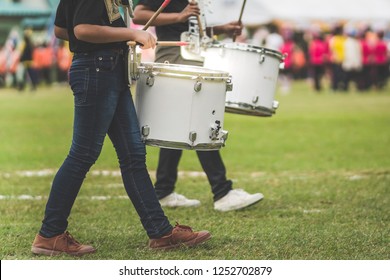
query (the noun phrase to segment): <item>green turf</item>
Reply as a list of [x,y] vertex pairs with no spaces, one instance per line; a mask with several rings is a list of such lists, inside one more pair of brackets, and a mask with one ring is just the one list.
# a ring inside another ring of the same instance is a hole
[[[221,149],[228,175],[234,182],[234,186],[252,192],[261,192],[266,196],[262,202],[242,211],[223,213],[213,211],[212,195],[207,180],[201,172],[195,177],[189,171],[202,171],[194,151],[185,151],[180,164],[181,173],[176,191],[202,201],[201,207],[194,209],[166,209],[166,213],[172,223],[176,222],[211,231],[213,240],[197,248],[155,253],[146,248],[147,238],[131,203],[123,197],[125,193],[118,175],[103,175],[102,171],[118,171],[116,157],[110,141],[106,141],[102,154],[88,176],[75,204],[69,222],[69,230],[80,241],[90,243],[98,248],[98,252],[82,259],[324,259],[360,259],[375,260],[389,259],[390,214],[390,95],[388,91],[360,93],[352,91],[346,94],[326,92],[317,95],[306,82],[295,82],[289,94],[283,95],[278,92],[276,98],[280,103],[277,113],[270,118],[225,114],[224,129],[230,131],[226,146]],[[26,91],[22,93],[8,89],[0,90],[0,214],[0,259],[46,259],[31,255],[30,246],[43,218],[43,212],[53,175],[62,162],[69,148],[72,128],[72,96],[68,87],[55,86],[32,93]],[[147,163],[153,179],[158,157],[158,147],[148,147]],[[60,256],[55,259],[74,259],[67,256]],[[46,175],[38,176],[42,170],[48,170]],[[20,195],[30,195],[24,201]],[[109,198],[105,200],[96,199],[104,196]],[[31,177],[26,171],[34,171]]]

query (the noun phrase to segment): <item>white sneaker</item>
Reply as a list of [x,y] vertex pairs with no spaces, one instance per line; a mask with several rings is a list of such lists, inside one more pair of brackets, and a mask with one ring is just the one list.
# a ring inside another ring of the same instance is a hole
[[260,193],[250,194],[241,189],[233,189],[228,192],[225,196],[215,202],[214,203],[214,209],[220,211],[224,212],[229,211],[241,209],[249,206],[254,204],[258,202],[264,198],[263,194]]
[[174,192],[169,195],[159,200],[161,206],[166,207],[196,207],[200,205],[200,201],[199,200],[191,199],[186,198],[184,195],[178,194]]

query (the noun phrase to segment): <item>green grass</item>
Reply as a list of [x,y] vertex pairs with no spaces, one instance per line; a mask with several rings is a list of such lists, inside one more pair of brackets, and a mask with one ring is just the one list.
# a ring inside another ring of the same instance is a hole
[[[243,188],[250,192],[262,192],[266,198],[260,203],[242,211],[222,213],[213,211],[212,196],[207,180],[204,176],[192,176],[190,172],[185,172],[179,177],[177,192],[201,200],[201,207],[194,209],[166,209],[166,214],[172,222],[178,221],[198,229],[208,229],[214,237],[211,241],[197,248],[160,252],[151,251],[146,248],[147,238],[134,209],[128,199],[124,199],[125,193],[119,176],[91,173],[104,170],[117,171],[116,157],[110,141],[106,141],[102,154],[83,185],[69,221],[69,230],[78,240],[97,246],[98,252],[82,259],[181,259],[236,259],[281,259],[386,260],[390,258],[389,238],[390,234],[390,96],[389,92],[378,92],[338,94],[324,92],[320,94],[314,93],[305,82],[296,82],[288,95],[276,94],[280,107],[274,117],[266,118],[226,114],[224,128],[230,132],[227,144],[221,151],[228,173],[236,188]],[[53,174],[62,162],[69,149],[72,126],[72,98],[69,87],[43,88],[33,94],[28,91],[21,93],[8,89],[0,91],[0,195],[4,197],[0,201],[0,259],[46,259],[30,255],[30,245],[40,225]],[[180,164],[180,171],[203,171],[193,151],[185,151]],[[148,147],[147,163],[153,180],[158,158],[158,148]],[[51,171],[41,176],[29,176],[25,171],[47,170]],[[20,200],[20,195],[28,195],[35,199]],[[110,196],[107,200],[90,199],[99,196]],[[63,255],[55,259],[74,259]]]

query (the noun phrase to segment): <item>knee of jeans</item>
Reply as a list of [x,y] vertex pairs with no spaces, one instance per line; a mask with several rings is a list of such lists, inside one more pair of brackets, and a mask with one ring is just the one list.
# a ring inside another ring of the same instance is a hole
[[100,154],[100,152],[92,152],[80,153],[73,150],[71,150],[69,154],[69,157],[72,158],[73,161],[75,165],[77,165],[81,168],[85,168],[89,169],[97,160]]
[[120,168],[123,170],[127,170],[144,169],[146,168],[146,155],[144,154],[129,154],[124,157],[119,159]]

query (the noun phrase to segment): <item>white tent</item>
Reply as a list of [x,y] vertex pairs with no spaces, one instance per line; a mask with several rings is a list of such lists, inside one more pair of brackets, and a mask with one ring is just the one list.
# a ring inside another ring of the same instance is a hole
[[[272,20],[280,20],[289,21],[297,23],[309,23],[315,21],[321,21],[329,23],[335,22],[340,20],[353,21],[364,21],[370,23],[379,23],[390,24],[390,0],[246,0],[246,3],[242,19],[243,23],[249,25],[263,24]],[[219,24],[234,20],[238,20],[244,0],[210,0],[205,11],[206,19],[209,25]]]

